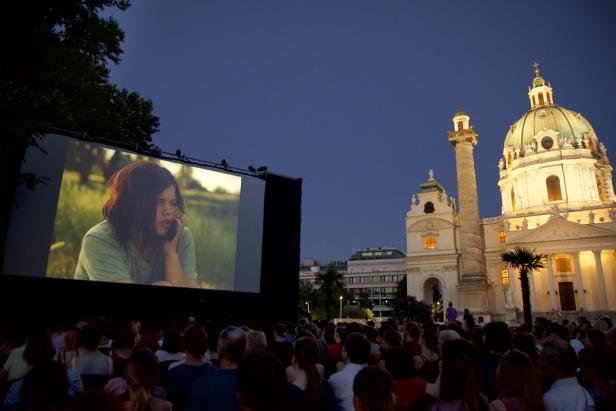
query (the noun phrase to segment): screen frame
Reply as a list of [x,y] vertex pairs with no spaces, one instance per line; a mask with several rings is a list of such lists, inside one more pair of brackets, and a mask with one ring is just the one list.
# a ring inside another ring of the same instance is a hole
[[[37,312],[43,308],[47,313],[69,318],[79,313],[83,315],[133,315],[137,316],[194,315],[200,318],[221,319],[247,319],[246,315],[250,312],[250,319],[297,320],[297,294],[299,279],[297,270],[300,253],[301,203],[302,179],[288,177],[269,172],[256,173],[215,165],[222,171],[265,180],[261,258],[260,293],[230,291],[84,281],[38,277],[29,277],[7,273],[0,275],[0,304],[6,309],[14,311],[15,307],[22,307],[28,312]],[[81,140],[164,160],[178,161],[167,153],[155,152],[137,152],[124,145],[111,144],[107,141]],[[191,165],[212,168],[214,163],[185,158]],[[76,139],[76,135],[55,133]]]

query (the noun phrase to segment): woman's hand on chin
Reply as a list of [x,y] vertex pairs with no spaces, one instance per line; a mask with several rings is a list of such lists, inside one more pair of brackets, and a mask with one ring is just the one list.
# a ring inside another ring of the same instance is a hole
[[172,240],[168,240],[166,236],[161,238],[163,253],[164,251],[165,255],[176,253],[178,243],[183,231],[184,226],[183,221],[181,217],[175,217],[175,224],[177,228],[175,235]]

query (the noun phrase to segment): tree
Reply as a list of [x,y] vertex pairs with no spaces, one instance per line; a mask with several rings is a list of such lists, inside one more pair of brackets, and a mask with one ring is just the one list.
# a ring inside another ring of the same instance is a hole
[[547,257],[543,254],[536,254],[535,250],[531,250],[523,248],[515,247],[513,251],[510,251],[501,253],[501,260],[513,268],[519,271],[523,304],[524,323],[528,325],[532,325],[532,311],[530,299],[530,294],[529,277],[534,271],[539,270],[545,267],[544,260]]
[[405,296],[401,298],[397,297],[392,300],[392,316],[401,321],[412,321],[422,323],[430,321],[432,316],[432,309],[428,304],[422,301],[418,301],[414,296]]
[[373,306],[374,308],[374,303],[367,293],[363,292],[361,292],[358,297],[358,299],[359,305],[361,309],[368,309],[372,310]]
[[83,132],[95,137],[143,147],[151,146],[151,136],[158,131],[159,118],[152,114],[152,103],[133,92],[119,88],[109,82],[109,64],[118,64],[122,53],[121,44],[124,39],[124,33],[112,17],[101,17],[101,13],[109,8],[126,10],[131,2],[124,0],[27,0],[8,3],[0,18],[0,41],[2,45],[2,62],[0,66],[0,134],[3,138],[0,153],[0,192],[4,194],[0,200],[0,250],[4,250],[9,215],[13,205],[15,189],[19,183],[24,183],[30,188],[43,179],[39,176],[20,174],[20,168],[27,146],[39,147],[40,136],[48,131],[59,129]]
[[312,317],[312,312],[316,310],[320,307],[320,300],[318,291],[313,288],[311,284],[301,283],[298,292],[298,309],[305,314],[310,317]]
[[323,299],[324,308],[328,319],[334,319],[336,311],[338,307],[338,298],[343,295],[343,275],[331,267],[325,273],[321,273],[317,276],[320,283],[320,288],[319,290]]

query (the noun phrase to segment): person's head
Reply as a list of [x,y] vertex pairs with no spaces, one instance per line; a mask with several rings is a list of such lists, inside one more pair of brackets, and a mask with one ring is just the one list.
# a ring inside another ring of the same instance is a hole
[[579,355],[580,365],[580,372],[577,374],[581,384],[589,388],[602,388],[609,385],[609,382],[616,378],[616,370],[613,369],[612,365],[615,359],[614,356],[616,354],[604,348],[589,348],[581,350]]
[[233,365],[237,366],[244,355],[246,347],[246,334],[241,328],[234,326],[228,326],[219,334],[218,347],[218,354],[220,361],[224,360]]
[[402,340],[401,336],[397,330],[391,329],[385,330],[382,340],[382,347],[385,348],[398,347],[402,345]]
[[449,301],[448,303],[448,307],[453,307],[453,302]]
[[129,327],[126,326],[121,328],[115,333],[112,345],[113,350],[126,349],[132,349],[135,344],[135,337],[132,331]]
[[146,239],[166,236],[175,218],[182,215],[184,211],[184,202],[177,182],[173,175],[166,169],[152,162],[139,161],[130,164],[116,172],[110,179],[111,194],[104,206],[102,211],[105,218],[113,227],[121,243],[126,244],[130,238],[140,243]]
[[80,333],[80,345],[86,349],[92,351],[97,349],[100,343],[101,337],[100,330],[96,325],[92,323],[87,323],[82,329]]
[[586,332],[586,336],[583,341],[585,348],[605,348],[607,344],[607,338],[605,333],[599,330],[595,329],[588,329]]
[[488,350],[500,353],[506,352],[510,347],[510,343],[511,337],[509,329],[506,323],[502,322],[490,322],[484,326],[485,343]]
[[512,338],[512,348],[523,352],[527,355],[536,363],[538,356],[534,335],[528,332],[517,332]]
[[560,338],[565,341],[569,341],[569,330],[564,326],[560,324],[554,323],[553,323],[546,328],[545,332],[545,336],[548,337],[555,337]]
[[480,354],[478,349],[470,341],[460,339],[458,340],[450,340],[444,343],[442,347],[442,367],[440,387],[440,398],[444,401],[461,401],[465,408],[469,411],[477,411],[482,409],[483,400],[480,395]]
[[279,337],[284,337],[285,333],[285,325],[282,323],[276,323],[272,328],[272,333],[274,337],[274,338]]
[[31,334],[23,353],[23,357],[26,362],[33,367],[53,361],[55,353],[55,349],[53,346],[50,334],[46,329],[38,329]]
[[528,410],[538,410],[543,409],[542,390],[537,371],[533,360],[526,354],[521,351],[515,350],[511,350],[502,355],[496,374],[496,387],[499,398],[519,398],[523,400]]
[[246,353],[251,353],[260,350],[267,349],[267,339],[265,334],[263,331],[251,330],[246,334],[247,342]]
[[182,340],[182,336],[179,330],[175,328],[169,328],[164,331],[163,340],[162,344],[161,349],[169,353],[177,353],[183,351]]
[[323,337],[328,345],[332,345],[332,344],[336,343],[335,336],[336,332],[336,328],[334,324],[330,323],[328,323],[323,330]]
[[343,349],[344,348],[343,352],[348,362],[358,364],[366,364],[369,359],[371,348],[370,343],[365,336],[359,333],[351,332],[347,337],[344,343]]
[[438,353],[438,338],[436,333],[433,329],[427,328],[422,331],[420,338],[420,343],[426,348],[433,352]]
[[156,357],[148,348],[137,348],[132,352],[125,370],[126,383],[130,391],[134,394],[135,398],[132,410],[142,410],[145,406],[158,376],[158,362]]
[[539,358],[540,371],[549,379],[554,380],[571,377],[575,374],[578,363],[577,357],[574,350],[568,342],[558,337],[547,337],[541,344],[541,352]]
[[198,325],[192,325],[187,328],[184,333],[184,345],[186,353],[194,357],[200,358],[204,356],[207,351],[208,347],[207,339],[207,334],[204,328]]
[[402,380],[411,378],[415,376],[415,372],[413,360],[411,353],[406,347],[396,347],[382,350],[381,357],[385,367],[390,373],[394,380]]
[[420,335],[420,331],[418,326],[414,323],[409,321],[405,326],[405,342],[407,342],[418,343]]
[[482,316],[478,316],[477,320],[478,324],[483,324],[484,322],[484,317]]
[[447,329],[442,331],[438,334],[438,350],[439,354],[441,354],[443,345],[448,341],[461,339],[461,338],[460,334],[456,331]]
[[47,362],[35,365],[24,378],[22,387],[23,409],[28,410],[48,410],[61,409],[68,397],[67,393],[68,383],[67,375],[64,366],[53,361],[47,361]]
[[353,402],[355,410],[360,411],[393,411],[395,408],[395,398],[393,390],[394,385],[392,377],[387,370],[377,367],[370,366],[364,368],[358,372],[353,381]]
[[239,364],[236,383],[238,402],[241,410],[246,411],[284,411],[286,404],[287,385],[285,372],[281,362],[269,351],[262,350],[248,354],[242,358]]

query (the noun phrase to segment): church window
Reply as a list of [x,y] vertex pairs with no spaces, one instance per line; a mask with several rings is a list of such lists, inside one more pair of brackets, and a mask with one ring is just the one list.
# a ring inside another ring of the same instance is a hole
[[424,207],[424,213],[428,214],[430,213],[434,213],[435,209],[434,204],[431,202],[427,202]]
[[560,181],[557,176],[552,175],[546,179],[546,183],[548,195],[548,201],[555,201],[562,200]]
[[542,106],[544,105],[544,97],[543,93],[540,93],[538,94],[539,98],[539,105]]
[[567,257],[558,257],[560,258],[555,258],[555,263],[556,271],[559,273],[568,273],[572,272],[572,268],[571,259]]
[[511,208],[513,212],[516,208],[515,193],[515,192],[513,188],[511,190]]
[[590,148],[591,152],[595,152],[596,150],[596,148],[594,140],[591,138],[589,138],[589,150]]
[[458,130],[462,130],[464,129],[463,124],[462,120],[461,122],[460,120],[458,123]]
[[537,105],[536,104],[535,96],[532,96],[533,107]]
[[437,245],[437,240],[436,236],[427,236],[425,237],[424,238],[424,249],[436,249]]
[[500,281],[501,281],[501,285],[506,286],[508,286],[510,283],[509,275],[508,270],[506,266],[502,266],[504,267],[501,267],[501,273],[500,271],[501,276]]
[[548,93],[547,96],[548,97],[548,101],[551,105],[552,103],[552,97],[551,93]]
[[510,164],[512,160],[511,153],[510,151],[507,155],[507,164]]
[[503,244],[504,243],[506,242],[506,238],[505,231],[499,231],[498,234],[499,239],[499,243]]

